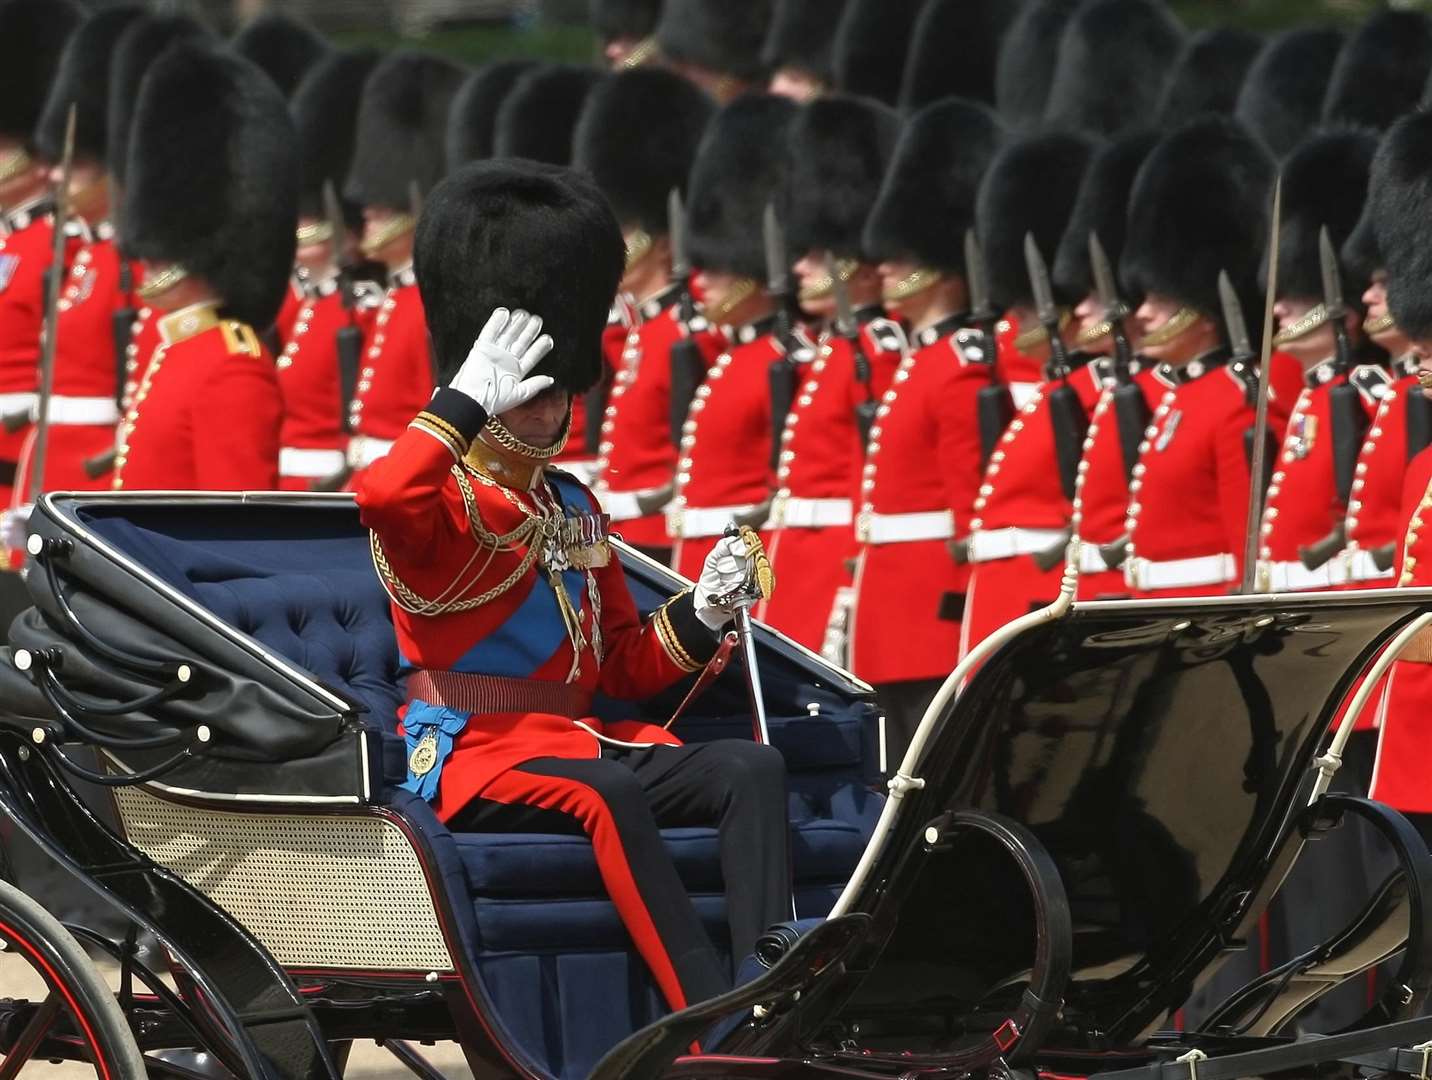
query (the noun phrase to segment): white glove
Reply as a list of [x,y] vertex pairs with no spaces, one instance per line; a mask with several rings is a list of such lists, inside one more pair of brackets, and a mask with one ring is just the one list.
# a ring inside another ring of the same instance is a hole
[[715,598],[729,594],[745,583],[750,572],[745,539],[738,536],[720,538],[706,558],[693,594],[694,607],[699,620],[712,631],[718,631],[734,616],[731,606],[715,603]]
[[547,335],[538,336],[542,326],[542,319],[521,310],[509,313],[507,309],[499,308],[494,311],[473,345],[467,358],[449,385],[478,403],[489,416],[496,416],[527,402],[553,385],[554,379],[548,376],[528,376],[553,347],[553,339]]
[[33,504],[26,504],[0,513],[0,542],[7,551],[25,551],[28,534],[28,522],[33,509]]

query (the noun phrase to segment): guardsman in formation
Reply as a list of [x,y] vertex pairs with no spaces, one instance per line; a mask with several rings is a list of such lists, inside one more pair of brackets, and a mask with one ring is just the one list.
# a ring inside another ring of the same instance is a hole
[[297,261],[276,330],[281,344],[276,366],[285,404],[279,463],[280,488],[291,490],[333,489],[342,485],[346,464],[347,414],[364,360],[362,321],[370,316],[377,301],[377,287],[361,288],[343,272],[352,259],[354,234],[361,230],[361,209],[337,196],[350,167],[362,86],[377,63],[377,54],[367,50],[333,50],[324,55],[299,84],[291,100],[291,111],[300,140],[302,180],[297,238]]
[[446,162],[446,123],[449,104],[464,76],[463,70],[445,58],[413,51],[397,51],[382,58],[364,83],[350,168],[342,195],[363,209],[362,255],[386,267],[387,287],[375,310],[364,323],[366,345],[346,417],[349,437],[346,464],[355,485],[363,470],[384,455],[433,393],[432,359],[422,304],[412,270],[413,232],[420,201],[444,174]]
[[761,60],[761,51],[771,16],[772,0],[743,0],[740,4],[726,0],[663,0],[654,40],[665,63],[703,89],[720,104],[728,104],[747,91],[764,87],[767,75]]
[[[141,84],[131,134],[121,223],[124,250],[142,263],[148,300],[156,309],[161,340],[120,426],[114,488],[185,490],[262,490],[276,487],[282,402],[273,360],[254,328],[272,325],[281,304],[294,257],[299,178],[297,139],[283,96],[258,67],[198,40],[177,42],[154,61]],[[192,138],[176,148],[174,131],[202,132],[204,153],[196,153]]]
[[982,464],[978,417],[980,396],[989,388],[994,345],[971,320],[963,237],[974,226],[976,195],[982,175],[1006,136],[1003,126],[988,106],[950,98],[919,110],[906,123],[865,230],[865,248],[879,263],[885,306],[907,324],[908,347],[876,410],[859,487],[855,535],[859,546],[851,616],[850,667],[875,686],[885,718],[885,764],[892,771],[902,758],[922,714],[958,658],[960,622],[968,571],[957,563],[951,545],[967,532]]
[[784,416],[773,414],[778,445],[770,545],[773,567],[787,582],[780,595],[765,606],[759,616],[804,645],[842,662],[855,555],[855,508],[867,438],[872,433],[879,402],[904,354],[905,338],[898,324],[885,317],[878,264],[864,244],[864,229],[892,155],[900,125],[894,111],[870,99],[834,93],[801,107],[787,137],[787,174],[781,202],[801,313],[814,324],[798,333],[802,344],[792,352],[794,393]]
[[48,196],[50,163],[43,158],[35,140],[36,128],[68,38],[83,18],[79,9],[67,0],[5,0],[0,3],[0,101],[0,504],[9,507],[14,490],[18,460],[35,406],[47,272],[53,258],[53,220]]
[[576,130],[575,165],[590,174],[611,203],[622,226],[627,251],[625,272],[603,341],[607,367],[614,373],[600,425],[595,492],[621,538],[660,562],[669,564],[672,552],[665,514],[674,494],[680,428],[697,384],[721,350],[718,335],[690,326],[694,320],[689,280],[675,278],[668,216],[670,193],[685,191],[698,143],[715,106],[704,92],[680,76],[652,65],[616,74],[591,92]]
[[676,1010],[730,988],[731,972],[715,951],[662,842],[659,826],[682,823],[718,827],[732,955],[747,955],[761,931],[790,913],[785,776],[780,754],[746,739],[687,746],[657,725],[593,719],[592,695],[641,701],[705,664],[730,613],[719,599],[742,581],[758,552],[747,536],[713,541],[691,587],[640,619],[595,497],[580,482],[548,464],[566,434],[572,399],[601,377],[601,332],[623,271],[621,227],[593,183],[575,172],[515,160],[465,166],[435,189],[418,227],[414,261],[445,386],[416,417],[388,456],[367,472],[357,494],[362,519],[373,530],[375,561],[391,596],[400,652],[410,671],[401,729],[408,743],[408,787],[456,831],[536,828],[588,834],[607,890],[668,1005]]
[[234,35],[231,44],[235,52],[257,65],[274,83],[286,99],[291,100],[303,79],[312,68],[323,60],[331,48],[323,37],[309,24],[280,11],[267,11],[250,20]]
[[708,370],[703,384],[696,391],[682,427],[675,495],[668,517],[668,533],[674,543],[673,568],[694,580],[713,538],[721,536],[731,522],[761,529],[769,516],[772,497],[772,366],[789,352],[788,312],[767,289],[767,263],[762,235],[765,210],[777,200],[784,180],[784,142],[797,107],[786,98],[754,93],[722,108],[713,118],[700,145],[689,182],[689,248],[709,323],[722,326],[727,345]]
[[657,47],[653,36],[661,13],[662,0],[589,0],[590,24],[597,36],[607,65],[613,72],[645,65],[657,55]]
[[827,92],[834,82],[834,41],[842,13],[849,0],[774,0],[774,6],[761,54],[763,66],[770,72],[769,92],[806,104]]
[[527,58],[495,60],[481,66],[466,77],[455,95],[449,108],[446,124],[446,165],[449,173],[472,161],[486,160],[494,156],[497,121],[503,102],[521,79],[538,65],[538,61]]

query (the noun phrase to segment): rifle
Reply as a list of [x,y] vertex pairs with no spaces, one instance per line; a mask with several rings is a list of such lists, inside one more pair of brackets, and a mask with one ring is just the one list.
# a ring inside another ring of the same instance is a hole
[[783,348],[783,354],[768,370],[773,434],[769,465],[773,471],[779,467],[783,432],[788,414],[795,398],[797,374],[791,351],[793,291],[791,287],[785,235],[773,203],[768,203],[763,214],[763,235],[767,273],[767,291],[776,304],[776,336]]
[[[987,274],[982,252],[973,229],[967,229],[964,238],[965,275],[971,309],[970,318],[976,333],[982,336],[982,354],[990,359],[990,368],[994,373],[997,356],[996,325],[999,316],[992,303],[987,286]],[[1008,387],[996,380],[979,389],[976,400],[982,464],[986,464],[1014,415],[1013,400]]]
[[1050,379],[1060,382],[1047,396],[1062,487],[1066,498],[1073,500],[1077,491],[1078,471],[1089,421],[1081,401],[1068,380],[1071,366],[1060,334],[1059,317],[1046,264],[1031,231],[1025,236],[1025,255],[1038,317],[1048,335],[1051,355],[1047,374]]
[[[1270,368],[1280,235],[1281,203],[1281,175],[1275,179],[1268,249],[1268,279],[1256,390],[1257,402],[1250,455],[1250,489],[1243,557],[1241,591],[1248,595],[1255,591],[1263,501],[1267,482],[1265,471],[1268,458],[1269,406],[1271,391]],[[1226,318],[1229,298],[1236,302],[1236,296],[1226,272],[1221,272],[1219,281],[1220,295],[1224,302]],[[1245,326],[1241,343],[1232,342],[1235,350],[1251,351]],[[1241,306],[1234,304],[1241,317]]]
[[695,340],[693,329],[697,318],[689,281],[691,270],[687,249],[684,205],[679,187],[671,189],[668,198],[668,224],[672,257],[671,282],[679,287],[677,316],[681,334],[671,347],[669,356],[671,385],[670,414],[672,444],[679,448],[683,438],[683,429],[697,389],[705,378],[707,364]]
[[1127,478],[1131,478],[1139,457],[1139,447],[1152,415],[1145,394],[1132,380],[1133,353],[1123,323],[1131,311],[1118,292],[1112,265],[1096,232],[1091,230],[1089,236],[1090,263],[1097,294],[1104,309],[1104,315],[1114,347],[1114,371],[1116,386],[1113,392],[1113,402],[1117,429]]
[[856,419],[862,446],[867,445],[878,407],[873,390],[871,364],[863,346],[859,324],[854,314],[846,282],[840,278],[834,254],[826,253],[826,267],[831,279],[836,308],[834,332],[849,343],[853,351],[855,376],[864,389],[864,399],[855,407]]
[[346,234],[346,223],[335,187],[331,179],[324,182],[322,197],[325,213],[330,225],[334,261],[338,271],[341,302],[348,319],[334,334],[339,367],[340,395],[340,427],[345,431],[349,429],[348,416],[349,406],[355,396],[363,348],[363,336],[353,314],[356,296],[346,276],[349,270],[344,258],[345,252],[343,238]]
[[[1335,483],[1339,501],[1344,504],[1349,500],[1358,456],[1369,426],[1369,420],[1358,390],[1348,379],[1329,390],[1329,407],[1332,430]],[[1335,338],[1334,370],[1345,376],[1351,372],[1354,360],[1346,324],[1347,311],[1337,256],[1328,230],[1325,225],[1318,235],[1325,309]]]

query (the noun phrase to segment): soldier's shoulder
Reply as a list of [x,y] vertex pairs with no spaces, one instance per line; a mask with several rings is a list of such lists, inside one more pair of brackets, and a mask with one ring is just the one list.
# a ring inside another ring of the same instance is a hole
[[233,319],[222,319],[218,324],[225,357],[258,358],[265,356],[265,350],[257,334],[249,324]]
[[989,368],[993,366],[996,356],[996,351],[993,341],[988,334],[978,328],[966,327],[956,331],[950,338],[953,349],[962,364]]
[[358,280],[351,284],[350,289],[355,308],[363,311],[374,310],[382,304],[385,290],[376,283],[369,280]]
[[871,341],[878,350],[889,353],[902,353],[908,348],[908,338],[902,325],[896,321],[885,317],[877,317],[865,322],[864,327]]
[[1375,364],[1358,365],[1350,375],[1349,380],[1367,403],[1374,404],[1381,401],[1391,391],[1393,377],[1383,366]]

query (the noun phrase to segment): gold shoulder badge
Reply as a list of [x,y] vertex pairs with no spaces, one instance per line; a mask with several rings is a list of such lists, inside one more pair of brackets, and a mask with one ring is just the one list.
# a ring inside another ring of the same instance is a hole
[[235,320],[223,320],[220,325],[227,353],[231,355],[241,355],[260,356],[263,350],[253,329],[246,324]]

